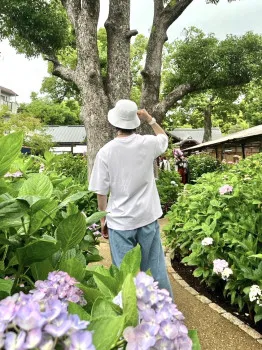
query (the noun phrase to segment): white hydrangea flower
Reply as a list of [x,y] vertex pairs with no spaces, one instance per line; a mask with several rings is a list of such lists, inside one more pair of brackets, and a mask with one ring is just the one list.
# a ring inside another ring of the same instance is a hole
[[233,272],[231,268],[226,267],[222,272],[221,275],[223,280],[227,280],[229,277],[229,276],[233,274]]
[[208,246],[213,244],[213,238],[209,237],[204,238],[201,242],[202,246]]
[[115,304],[121,307],[122,308],[123,308],[122,293],[122,291],[120,291],[117,296],[115,296],[113,300],[112,300],[114,304]]
[[213,272],[217,274],[223,274],[221,273],[225,270],[224,269],[228,267],[228,262],[223,259],[215,259],[213,262]]
[[249,298],[251,302],[255,301],[256,300],[260,299],[260,298],[262,294],[262,292],[259,286],[257,285],[252,285],[249,292]]

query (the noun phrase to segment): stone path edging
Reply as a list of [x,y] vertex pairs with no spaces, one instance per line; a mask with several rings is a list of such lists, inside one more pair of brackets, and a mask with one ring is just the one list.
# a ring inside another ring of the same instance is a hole
[[233,324],[237,326],[246,333],[254,339],[259,343],[262,344],[262,335],[258,332],[246,324],[230,313],[225,310],[221,307],[206,297],[198,293],[194,288],[190,287],[188,283],[184,281],[180,275],[176,273],[171,264],[170,252],[166,252],[165,258],[166,260],[166,266],[169,273],[175,281],[187,291],[194,296],[200,301],[204,304],[208,305],[210,308],[218,313],[223,317]]

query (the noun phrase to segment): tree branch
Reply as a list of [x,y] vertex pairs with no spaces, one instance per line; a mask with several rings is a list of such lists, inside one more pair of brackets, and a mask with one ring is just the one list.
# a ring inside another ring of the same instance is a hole
[[136,36],[138,33],[138,31],[136,30],[131,30],[126,34],[126,38],[129,40],[132,36]]
[[54,67],[53,70],[52,74],[63,79],[64,80],[74,82],[77,86],[76,72],[73,70],[69,68],[64,66],[60,63],[56,57],[46,57],[45,59],[48,61],[52,62]]
[[198,89],[191,84],[189,83],[185,83],[187,84],[182,84],[177,87],[166,96],[165,99],[158,103],[155,109],[156,110],[158,114],[163,115],[172,107],[173,107],[175,103],[189,93],[197,90]]
[[147,55],[144,69],[142,73],[143,80],[143,84],[141,101],[141,105],[145,106],[149,110],[154,108],[159,102],[159,97],[161,77],[162,59],[162,52],[164,43],[167,39],[167,35],[166,33],[168,28],[182,13],[193,0],[177,0],[174,6],[171,3],[164,7],[163,0],[154,0],[154,18],[147,49]]
[[178,0],[180,1],[176,1],[175,5],[172,5],[172,3],[168,4],[165,8],[163,12],[163,19],[165,23],[166,29],[167,30],[172,23],[181,15],[184,11],[193,1],[194,0]]

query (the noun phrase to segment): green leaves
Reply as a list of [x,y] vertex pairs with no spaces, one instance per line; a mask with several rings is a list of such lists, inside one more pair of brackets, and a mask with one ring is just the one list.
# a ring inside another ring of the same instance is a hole
[[86,221],[84,215],[80,213],[77,213],[66,218],[60,223],[57,229],[56,235],[57,239],[61,242],[61,248],[65,251],[66,251],[73,248],[80,243],[84,236],[86,231]]
[[6,297],[11,294],[11,292],[13,285],[13,281],[10,279],[0,279],[0,300]]
[[129,274],[126,278],[123,284],[122,291],[123,309],[123,313],[126,318],[125,321],[125,326],[133,326],[135,327],[138,323],[138,314],[137,303],[136,292],[136,288],[132,274]]
[[[223,286],[225,293],[232,304],[236,304],[240,308],[248,305],[249,310],[255,310],[255,314],[259,312],[255,307],[255,303],[250,303],[245,292],[246,288],[254,284],[261,285],[262,271],[262,256],[261,252],[262,234],[262,219],[260,203],[262,190],[261,174],[262,155],[258,154],[241,161],[226,170],[204,175],[198,179],[195,185],[187,185],[186,189],[168,214],[169,224],[165,231],[169,243],[173,250],[173,255],[180,255],[183,263],[195,267],[193,275],[199,278],[214,289]],[[213,263],[215,259],[225,259],[233,272],[229,277],[227,282],[222,280],[221,275],[213,274]],[[220,195],[219,188],[226,184],[233,186],[233,195]],[[212,245],[202,245],[202,240],[208,237],[213,238]]]
[[124,316],[117,316],[115,317],[105,317],[92,321],[88,327],[89,331],[96,330],[93,334],[93,343],[95,346],[96,350],[107,350],[111,348],[118,340],[122,333],[124,327],[125,321]]
[[99,211],[101,212],[97,212],[93,214],[86,219],[86,222],[87,226],[88,226],[99,221],[101,219],[106,216],[107,212],[103,211]]
[[197,332],[196,330],[189,330],[188,332],[189,336],[191,339],[193,343],[193,345],[192,350],[201,350],[201,348]]
[[32,175],[29,179],[25,181],[21,188],[19,192],[19,197],[34,196],[49,198],[51,197],[53,190],[53,186],[47,175],[42,174],[40,173],[41,174],[36,174]]
[[19,248],[16,250],[16,254],[19,264],[28,266],[36,262],[42,261],[51,256],[60,248],[59,244],[47,240],[41,239],[24,246],[26,247]]
[[135,276],[140,270],[141,256],[141,249],[139,245],[136,246],[136,247],[131,250],[127,253],[122,261],[120,268],[120,271],[123,272],[124,276],[127,276],[129,273],[133,275],[131,276]]
[[11,200],[7,200],[0,202],[0,228],[4,229],[3,228],[19,226],[21,225],[21,219],[25,214],[27,212],[28,206],[24,203],[18,200],[14,199],[9,199]]
[[78,304],[71,302],[69,302],[68,308],[68,312],[71,314],[77,314],[81,320],[84,320],[89,321],[91,318],[91,316],[85,311],[83,307]]
[[81,262],[76,258],[70,258],[72,259],[65,260],[61,262],[59,266],[60,270],[67,272],[70,276],[74,277],[77,280],[81,282],[84,279],[85,275],[85,264],[81,264]]
[[12,133],[8,135],[0,138],[0,177],[2,177],[9,170],[11,165],[20,153],[22,147],[23,137],[22,133]]

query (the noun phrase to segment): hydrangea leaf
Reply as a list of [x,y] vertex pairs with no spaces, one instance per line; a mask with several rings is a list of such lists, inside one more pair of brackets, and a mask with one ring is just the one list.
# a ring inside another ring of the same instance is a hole
[[128,252],[123,259],[120,267],[120,271],[123,273],[124,277],[128,275],[130,273],[134,276],[140,271],[141,255],[141,250],[140,245],[137,245],[137,246]]
[[91,315],[93,320],[99,318],[103,317],[106,315],[108,317],[113,316],[117,316],[122,314],[122,309],[117,305],[108,300],[101,297],[98,297],[93,305],[93,306]]
[[93,337],[93,343],[95,346],[96,350],[107,350],[111,348],[116,344],[122,333],[124,326],[125,320],[124,316],[117,316],[113,317],[108,317],[100,318],[96,320],[92,321],[88,327],[89,332],[90,331],[94,330]]
[[7,296],[8,295],[10,295],[12,289],[13,283],[14,281],[10,279],[4,280],[6,279],[0,279],[0,299],[1,299]]
[[37,262],[31,265],[30,269],[33,276],[36,281],[39,280],[45,280],[47,277],[49,272],[53,271],[54,269],[54,268],[49,259],[46,259],[40,262]]
[[85,275],[85,266],[82,265],[84,264],[81,264],[80,260],[76,258],[72,258],[70,259],[61,261],[61,262],[59,266],[59,270],[67,272],[71,277],[73,277],[79,281],[81,281],[84,279]]
[[9,199],[11,200],[6,200],[0,203],[0,228],[4,228],[11,227],[20,226],[21,224],[21,217],[22,217],[26,214],[28,207],[24,202],[16,200],[17,199]]
[[48,176],[41,173],[37,174],[35,174],[28,178],[23,184],[20,189],[19,193],[19,197],[30,196],[35,196],[47,198],[50,198],[53,192],[53,186]]
[[44,260],[49,257],[58,250],[59,250],[60,246],[61,245],[45,240],[38,240],[23,247],[16,250],[16,255],[18,260],[20,264],[25,265],[30,265],[36,262],[38,262]]
[[57,236],[57,240],[61,242],[61,246],[64,252],[65,251],[66,251],[73,248],[78,244],[79,244],[84,237],[84,236],[86,232],[86,224],[84,215],[79,212],[79,213],[69,216],[62,221],[60,223],[57,229],[56,236]]
[[22,133],[12,133],[8,135],[0,138],[0,176],[3,176],[9,169],[14,160],[15,160],[20,153],[22,147],[23,137]]
[[123,309],[123,313],[125,317],[125,327],[129,326],[133,326],[135,327],[138,323],[138,314],[137,305],[136,288],[132,274],[129,274],[126,278],[123,284],[122,291]]
[[101,219],[106,216],[107,212],[105,211],[99,211],[101,212],[97,212],[93,214],[87,218],[86,219],[86,224],[89,226],[97,222]]
[[69,302],[68,307],[68,312],[71,314],[77,314],[81,320],[89,321],[91,319],[91,315],[87,313],[81,305],[71,302]]
[[192,350],[201,350],[201,348],[197,332],[196,330],[189,330],[188,334],[191,339],[193,343],[193,345]]
[[88,287],[82,284],[78,284],[77,286],[84,292],[84,296],[88,304],[93,304],[97,298],[102,297],[104,296],[102,292],[97,289]]

